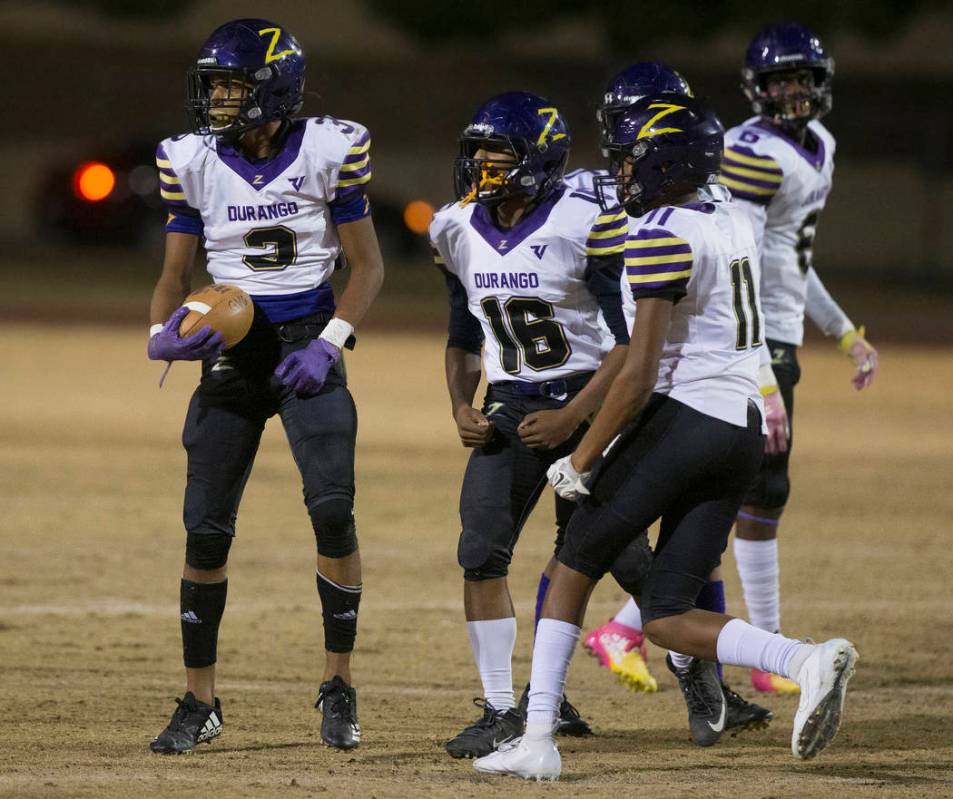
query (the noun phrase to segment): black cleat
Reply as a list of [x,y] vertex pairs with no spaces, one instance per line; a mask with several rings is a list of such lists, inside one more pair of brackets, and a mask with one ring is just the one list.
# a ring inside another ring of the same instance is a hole
[[474,758],[483,757],[492,753],[502,744],[524,734],[524,716],[517,707],[504,711],[498,711],[488,702],[481,698],[475,698],[473,702],[475,706],[482,708],[484,713],[481,719],[467,727],[445,744],[446,751],[454,758]]
[[341,677],[336,675],[332,679],[321,684],[315,708],[322,710],[321,736],[323,743],[331,747],[346,750],[356,748],[360,742],[361,734],[357,716],[357,707],[356,690],[347,684]]
[[557,735],[577,737],[585,737],[593,734],[591,727],[588,722],[581,718],[579,712],[568,700],[564,694],[560,706],[560,714],[555,733]]
[[726,726],[727,705],[715,663],[695,658],[687,669],[677,669],[672,662],[671,657],[667,654],[666,661],[667,667],[677,678],[688,709],[689,723],[692,739],[700,746],[710,746],[718,742]]
[[192,692],[187,692],[183,699],[176,698],[177,708],[168,725],[150,744],[151,752],[163,754],[177,754],[190,753],[198,743],[209,742],[223,732],[223,718],[219,699],[215,698],[214,706],[198,701]]
[[[583,737],[594,734],[588,722],[582,719],[578,711],[568,700],[564,694],[559,709],[559,717],[555,731],[556,735]],[[518,706],[520,712],[525,720],[528,709],[528,696],[531,685],[527,684],[521,696]]]
[[732,737],[743,731],[766,729],[773,717],[772,711],[755,703],[747,701],[722,681],[722,689],[727,707],[725,725],[725,731],[731,731]]

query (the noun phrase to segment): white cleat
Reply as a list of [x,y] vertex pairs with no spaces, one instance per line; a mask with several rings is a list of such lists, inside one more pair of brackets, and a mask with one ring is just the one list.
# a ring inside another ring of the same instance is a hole
[[559,779],[561,771],[561,758],[555,743],[551,737],[530,739],[524,736],[502,745],[499,750],[481,758],[474,760],[474,768],[481,773],[514,776],[538,781]]
[[800,703],[795,717],[792,735],[792,753],[803,760],[812,758],[825,748],[833,739],[839,729],[847,685],[854,672],[858,654],[852,643],[846,639],[838,638],[817,645],[802,665],[797,677],[801,690]]

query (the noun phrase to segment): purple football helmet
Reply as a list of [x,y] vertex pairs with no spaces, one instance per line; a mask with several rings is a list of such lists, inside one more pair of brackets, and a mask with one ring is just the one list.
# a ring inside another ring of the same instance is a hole
[[600,124],[603,136],[609,135],[613,126],[613,115],[620,110],[629,107],[642,97],[652,94],[669,93],[692,97],[693,93],[687,81],[674,69],[662,63],[656,62],[638,62],[627,67],[615,75],[607,85],[602,103],[597,110],[597,119]]
[[[531,93],[514,91],[496,95],[479,108],[459,139],[460,153],[454,163],[454,187],[457,199],[492,206],[509,197],[523,194],[539,201],[560,185],[569,153],[571,138],[566,120],[551,102]],[[479,150],[509,155],[502,158],[475,157]]]
[[302,106],[305,78],[305,60],[302,49],[293,35],[281,26],[263,19],[238,19],[224,24],[215,30],[201,47],[195,62],[188,71],[186,108],[193,132],[233,138],[245,131],[273,120],[287,118],[298,112]]
[[[831,84],[834,73],[834,62],[816,34],[805,26],[797,23],[783,23],[769,26],[756,35],[747,49],[742,74],[742,90],[751,103],[754,113],[781,127],[799,127],[828,113],[832,106]],[[783,76],[791,82],[798,94],[773,95],[769,83]]]
[[603,152],[609,157],[609,176],[595,176],[594,189],[601,206],[607,211],[622,204],[629,215],[638,217],[655,207],[705,185],[717,182],[722,158],[724,129],[718,117],[694,98],[663,93],[647,95],[614,115],[614,127],[602,141]]

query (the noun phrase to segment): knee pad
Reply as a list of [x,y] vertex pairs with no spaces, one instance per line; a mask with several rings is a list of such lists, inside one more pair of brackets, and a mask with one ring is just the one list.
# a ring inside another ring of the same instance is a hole
[[771,510],[782,508],[786,505],[790,492],[790,482],[786,470],[767,468],[761,472],[752,488],[745,497],[745,504]]
[[466,525],[461,533],[458,545],[458,562],[464,571],[464,579],[468,581],[478,581],[506,576],[512,553],[510,546],[511,536],[493,535],[486,531],[492,527],[481,526],[478,528]]
[[353,503],[351,499],[331,499],[320,503],[309,509],[317,544],[318,553],[324,557],[341,558],[352,554],[358,548],[353,511]]
[[642,592],[644,583],[651,569],[653,554],[648,542],[647,532],[643,532],[618,556],[609,570],[613,577],[627,594],[639,596]]
[[186,546],[186,563],[193,568],[203,570],[212,570],[221,568],[226,565],[233,537],[224,533],[212,532],[206,533],[188,532]]

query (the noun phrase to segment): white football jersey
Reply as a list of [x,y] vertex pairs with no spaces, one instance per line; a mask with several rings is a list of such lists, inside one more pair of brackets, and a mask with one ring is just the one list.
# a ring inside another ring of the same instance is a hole
[[539,383],[597,369],[615,341],[585,280],[590,256],[622,255],[628,221],[622,210],[603,214],[591,194],[565,187],[552,194],[509,231],[496,228],[487,209],[476,204],[446,206],[435,215],[430,231],[436,261],[459,280],[466,292],[469,311],[480,323],[484,336],[483,367],[489,383],[517,380]]
[[817,152],[810,152],[759,119],[754,117],[726,132],[721,179],[751,218],[761,257],[761,299],[766,319],[766,338],[794,345],[802,344],[808,271],[812,264],[813,245],[818,219],[831,189],[835,140],[823,125],[815,120],[807,125],[817,142]]
[[642,297],[662,296],[675,298],[671,323],[663,349],[655,391],[667,395],[707,415],[744,427],[747,423],[747,406],[750,399],[764,412],[758,384],[758,372],[764,332],[763,318],[758,297],[759,267],[755,240],[746,213],[735,203],[708,196],[698,202],[683,206],[658,208],[637,219],[630,219],[630,232],[626,244],[625,277],[635,301]]
[[370,181],[369,134],[361,124],[325,117],[293,120],[281,151],[271,160],[259,163],[247,160],[231,146],[211,136],[188,134],[163,140],[157,153],[162,195],[174,216],[176,209],[187,206],[201,214],[209,270],[215,281],[237,285],[253,296],[288,295],[315,289],[328,281],[341,248],[329,205],[339,196]]

